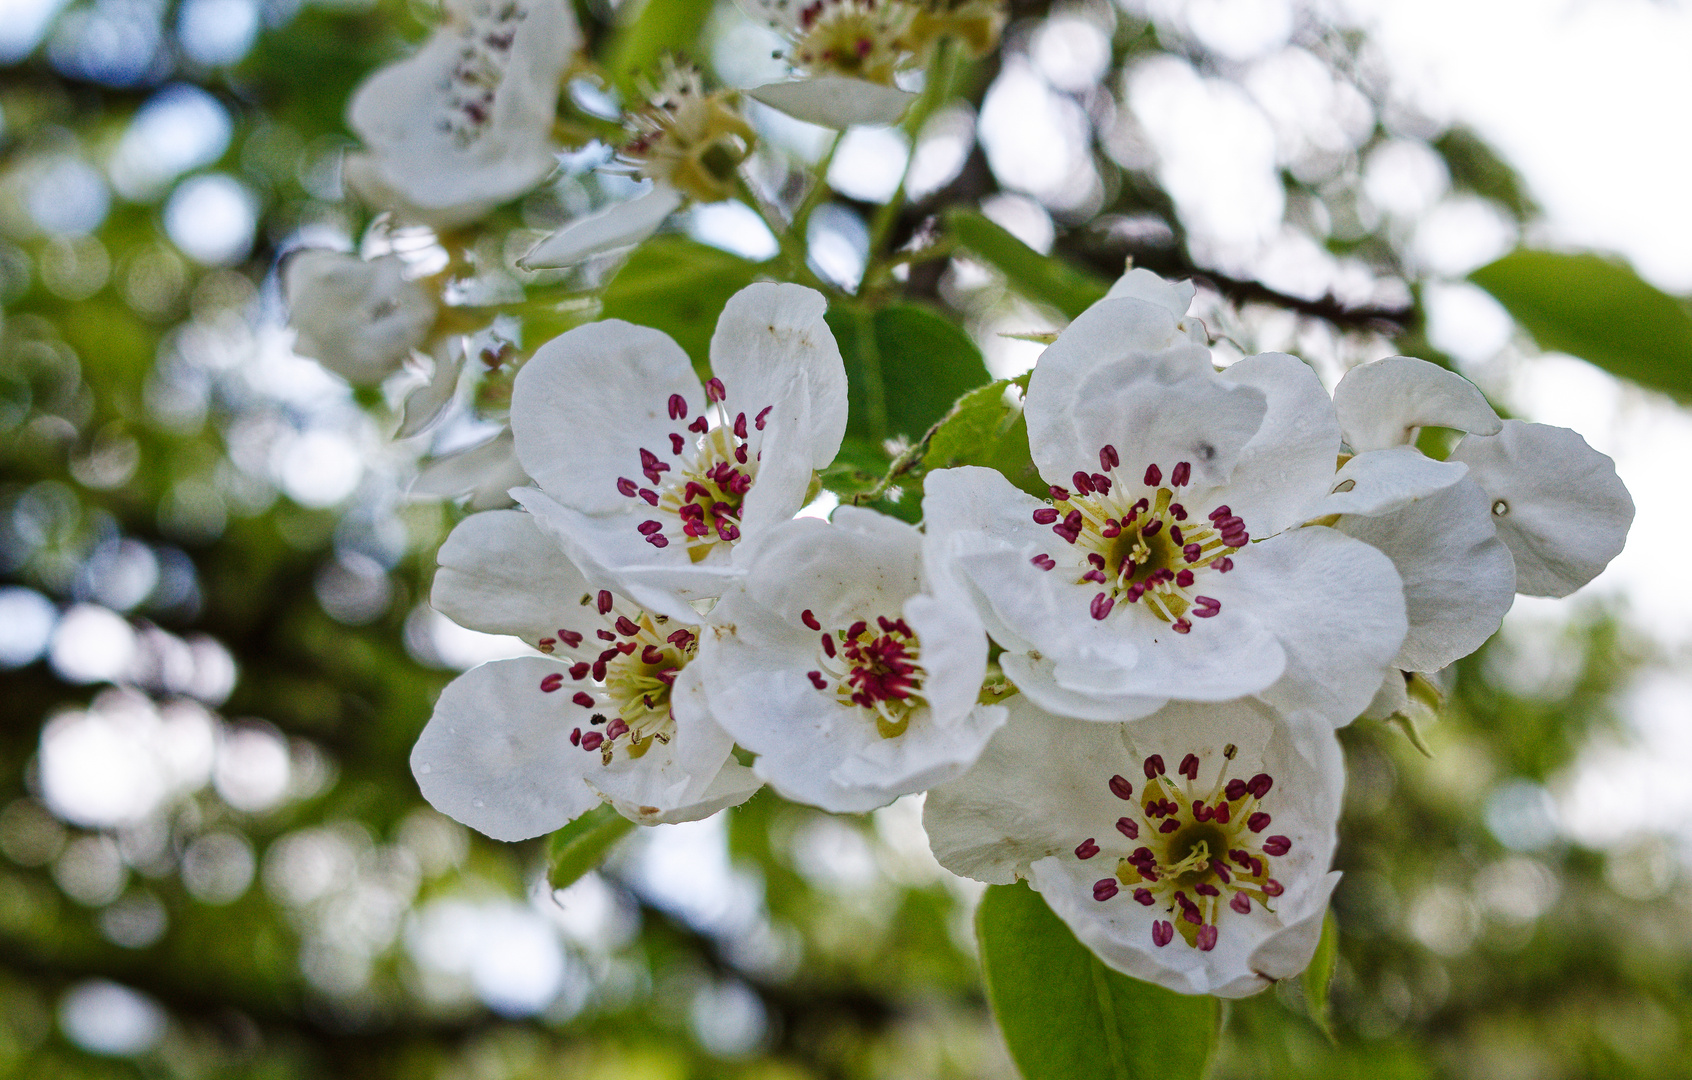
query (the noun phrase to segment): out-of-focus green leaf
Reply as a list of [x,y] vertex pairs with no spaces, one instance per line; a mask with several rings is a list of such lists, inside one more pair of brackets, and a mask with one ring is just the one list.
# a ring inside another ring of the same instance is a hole
[[1619,376],[1685,400],[1692,400],[1692,311],[1682,302],[1649,285],[1625,265],[1594,254],[1572,254],[1519,250],[1473,272],[1469,278],[1494,296],[1542,347],[1581,357]]
[[1001,380],[971,392],[958,400],[950,413],[932,436],[922,460],[923,471],[966,465],[976,465],[997,469],[1021,489],[1043,498],[1048,488],[1038,474],[1032,461],[1025,420],[1018,391],[1026,388],[1026,376],[1015,380]]
[[717,319],[730,296],[762,275],[760,266],[739,256],[677,236],[667,235],[649,240],[633,253],[603,293],[601,314],[605,318],[616,318],[662,330],[676,340],[699,367],[708,362],[709,344]]
[[549,873],[548,882],[553,889],[566,888],[584,874],[598,866],[615,843],[633,830],[634,824],[620,815],[607,803],[581,816],[550,836],[548,844]]
[[1011,1054],[1025,1080],[1185,1080],[1203,1077],[1219,1036],[1219,1003],[1213,997],[1180,995],[1111,970],[1081,944],[1035,892],[1021,883],[1009,886],[990,886],[981,900],[976,923],[983,972],[990,1003]]
[[1335,918],[1331,910],[1325,916],[1321,936],[1311,962],[1302,977],[1303,987],[1311,1019],[1323,1033],[1333,1040],[1329,1008],[1329,993],[1338,955],[1338,932]]
[[1029,299],[1052,306],[1072,319],[1107,293],[1109,284],[1064,263],[1038,253],[1006,230],[977,211],[969,209],[955,209],[944,214],[947,228],[970,253],[1002,272],[1013,288]]
[[[848,373],[850,406],[848,433],[873,442],[893,435],[919,440],[967,393],[992,379],[979,350],[962,328],[926,308],[908,303],[885,308],[866,317],[855,312],[835,310],[827,318],[840,346]],[[860,328],[866,324],[873,328],[873,342],[863,341]]]
[[661,56],[667,53],[686,55],[695,49],[700,37],[700,31],[713,8],[713,0],[646,0],[631,19],[620,26],[610,39],[602,62],[625,101],[634,100],[637,83],[642,76],[651,77]]
[[1532,216],[1537,208],[1514,169],[1474,132],[1462,127],[1454,127],[1432,145],[1445,162],[1457,187],[1471,191],[1505,205],[1521,220]]

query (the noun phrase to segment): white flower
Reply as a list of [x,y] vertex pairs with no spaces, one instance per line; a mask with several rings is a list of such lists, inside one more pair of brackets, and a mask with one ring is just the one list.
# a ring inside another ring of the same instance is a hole
[[555,167],[552,131],[561,76],[582,39],[574,17],[564,0],[447,0],[443,23],[414,56],[376,71],[352,94],[347,120],[368,151],[345,159],[346,180],[366,200],[442,229],[464,224],[533,187]]
[[660,86],[649,94],[646,107],[630,117],[631,140],[619,152],[620,170],[652,182],[652,187],[641,195],[577,220],[539,242],[518,261],[525,268],[565,267],[596,253],[639,243],[656,231],[668,216],[690,199],[707,203],[734,196],[739,167],[755,143],[755,132],[738,110],[738,94],[732,91],[706,92],[697,69],[667,62]]
[[283,286],[289,309],[289,324],[296,332],[294,352],[313,359],[354,384],[376,384],[397,370],[426,338],[436,319],[436,304],[427,292],[405,276],[406,263],[394,255],[368,261],[340,252],[312,249],[291,253],[283,269]]
[[[1359,452],[1336,475],[1336,490],[1318,510],[1339,515],[1335,527],[1378,548],[1392,559],[1405,585],[1409,629],[1394,666],[1408,671],[1433,672],[1478,649],[1496,630],[1518,592],[1562,597],[1589,581],[1621,550],[1634,510],[1610,460],[1567,429],[1500,420],[1479,390],[1459,375],[1417,358],[1391,357],[1351,369],[1335,389],[1335,406],[1347,444]],[[1468,432],[1445,463],[1426,458],[1412,445],[1421,427],[1432,425]],[[1357,483],[1344,491],[1347,476]]]
[[747,10],[773,27],[791,43],[783,57],[800,78],[750,88],[748,96],[800,120],[836,129],[857,125],[892,124],[900,120],[917,95],[896,86],[898,75],[919,69],[942,37],[954,38],[977,57],[992,49],[1005,22],[1006,6],[1001,0],[746,0]]
[[995,884],[1025,877],[1084,944],[1115,969],[1178,991],[1241,998],[1308,966],[1338,873],[1330,872],[1344,782],[1344,762],[1336,738],[1317,718],[1284,718],[1249,698],[1216,705],[1175,704],[1130,725],[1054,718],[1020,696],[1009,703],[1010,719],[995,735],[973,771],[928,793],[923,821],[938,861],[956,873]]
[[650,610],[691,619],[691,600],[719,597],[739,572],[733,549],[792,516],[804,504],[814,471],[832,462],[846,427],[847,391],[842,357],[823,319],[826,304],[820,293],[797,285],[759,283],[729,298],[709,346],[714,376],[703,386],[682,349],[663,333],[612,319],[579,327],[542,346],[519,372],[513,386],[511,421],[520,463],[538,486],[512,494],[558,537],[591,582],[629,596]]
[[550,832],[606,800],[632,821],[649,824],[700,818],[750,797],[759,784],[729,757],[733,741],[708,717],[697,683],[698,626],[643,611],[604,590],[593,591],[550,538],[520,511],[491,511],[466,518],[443,544],[432,599],[438,610],[473,630],[519,635],[549,655],[490,662],[465,673],[446,687],[411,755],[412,770],[426,798],[436,809],[498,840],[518,840]]
[[785,58],[801,78],[768,84],[747,91],[748,96],[798,119],[828,127],[843,128],[854,125],[896,123],[917,96],[894,85],[896,75],[920,67],[921,57],[911,32],[922,5],[910,0],[747,0],[748,11],[767,22],[791,42]]
[[960,535],[934,572],[953,576],[975,596],[990,633],[1006,650],[1000,662],[1022,691],[1053,712],[1096,720],[1124,720],[1152,713],[1171,700],[1220,701],[1255,694],[1286,712],[1312,710],[1336,725],[1347,723],[1370,702],[1405,634],[1404,591],[1388,558],[1331,528],[1303,524],[1333,487],[1340,436],[1330,400],[1310,368],[1281,353],[1248,357],[1219,374],[1181,316],[1188,293],[1152,290],[1142,279],[1135,294],[1102,301],[1082,314],[1044,353],[1032,375],[1025,412],[1034,464],[1051,487],[1052,501],[1032,499],[991,469],[965,468],[932,472],[925,481],[924,519],[929,532]]
[[712,713],[743,747],[758,754],[753,772],[787,798],[837,812],[866,811],[959,775],[969,767],[1005,716],[1002,707],[977,704],[986,670],[987,639],[967,596],[932,588],[922,573],[922,535],[909,525],[871,511],[842,506],[831,523],[803,518],[777,526],[753,552],[746,575],[713,610],[699,665]]

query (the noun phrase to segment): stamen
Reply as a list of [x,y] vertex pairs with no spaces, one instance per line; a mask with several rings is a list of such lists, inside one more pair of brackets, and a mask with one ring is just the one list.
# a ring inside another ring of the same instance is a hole
[[1057,521],[1059,516],[1058,512],[1055,508],[1049,507],[1043,507],[1034,511],[1032,515],[1032,519],[1036,524],[1045,525],[1049,525]]
[[597,595],[597,609],[600,615],[608,614],[611,610],[613,605],[613,597],[609,590],[600,590]]
[[1288,837],[1277,835],[1272,835],[1264,840],[1262,847],[1264,852],[1273,857],[1284,856],[1291,848],[1291,842]]
[[1131,799],[1133,794],[1133,787],[1131,783],[1119,774],[1111,777],[1109,783],[1110,791],[1120,799],[1125,800]]
[[594,698],[590,695],[583,691],[578,691],[572,697],[572,701],[576,704],[584,708],[593,708],[596,703]]
[[807,628],[813,631],[820,631],[822,628],[820,623],[814,615],[811,609],[806,609],[802,612],[801,619]]
[[726,389],[722,381],[715,377],[711,377],[705,384],[708,401],[713,403],[723,401],[726,397]]
[[1119,890],[1117,883],[1114,878],[1105,878],[1097,881],[1093,887],[1093,899],[1100,902],[1106,901],[1116,896]]
[[1101,850],[1093,838],[1088,838],[1075,848],[1075,853],[1078,858],[1084,861],[1092,858]]
[[1154,463],[1148,466],[1144,475],[1144,484],[1148,487],[1156,487],[1161,483],[1162,477],[1161,469]]
[[1155,946],[1160,947],[1166,946],[1172,941],[1174,933],[1172,924],[1166,921],[1160,920],[1154,922],[1152,928],[1152,939]]
[[1183,461],[1176,464],[1171,473],[1171,485],[1175,487],[1185,486],[1190,481],[1191,471],[1191,466],[1189,462]]
[[540,682],[539,687],[542,692],[547,693],[553,692],[560,688],[562,684],[564,676],[560,673],[554,673],[546,675]]
[[765,428],[768,414],[772,411],[773,406],[767,406],[755,415],[754,426],[755,430],[761,431]]
[[669,415],[670,420],[681,420],[687,417],[689,408],[685,398],[681,394],[677,393],[671,395],[668,401]]

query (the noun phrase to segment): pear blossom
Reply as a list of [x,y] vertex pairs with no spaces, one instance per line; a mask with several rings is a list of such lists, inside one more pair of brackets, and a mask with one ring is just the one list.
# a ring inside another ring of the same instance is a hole
[[815,470],[830,464],[844,434],[847,409],[846,376],[838,348],[824,321],[825,299],[816,291],[792,284],[758,283],[737,292],[726,304],[709,347],[713,376],[702,384],[684,351],[662,332],[611,319],[578,327],[542,346],[518,373],[513,386],[511,421],[518,459],[537,486],[512,492],[563,545],[591,583],[626,595],[649,610],[682,619],[695,618],[690,602],[718,597],[743,570],[735,550],[793,516],[805,502]]
[[289,309],[289,325],[296,331],[294,350],[357,385],[377,384],[395,371],[423,344],[436,320],[437,309],[433,298],[420,286],[406,277],[406,263],[396,256],[384,256],[368,261],[340,252],[312,249],[291,253],[283,267],[283,286]]
[[412,770],[426,799],[441,812],[498,840],[518,840],[550,832],[604,801],[642,825],[697,819],[744,800],[760,785],[730,755],[732,741],[707,714],[694,663],[700,633],[698,624],[642,610],[608,591],[592,589],[551,538],[521,511],[497,510],[472,515],[455,528],[440,551],[432,600],[437,609],[471,630],[517,635],[545,654],[486,663],[461,675],[445,688],[411,755]]
[[804,517],[775,527],[755,550],[746,573],[714,608],[698,665],[712,713],[741,746],[758,754],[752,770],[786,798],[838,812],[866,811],[964,772],[1006,715],[999,706],[978,703],[986,670],[987,636],[967,597],[934,587],[922,574],[922,536],[914,527],[872,511],[841,506],[830,523]]
[[1371,701],[1406,632],[1405,603],[1399,575],[1381,552],[1330,527],[1307,523],[1333,486],[1341,436],[1331,401],[1311,369],[1283,353],[1248,357],[1218,374],[1184,310],[1192,293],[1139,276],[1079,316],[1043,354],[1031,377],[1025,408],[1032,457],[1052,497],[1035,500],[992,470],[969,467],[932,472],[925,480],[924,516],[930,534],[956,534],[935,571],[971,592],[994,640],[1006,648],[999,662],[1022,691],[1043,707],[1068,716],[1117,721],[1150,715],[1172,700],[1217,701],[1255,694],[1286,712],[1321,714],[1332,725],[1346,724]]
[[439,228],[451,228],[473,220],[535,186],[555,167],[552,133],[561,78],[582,40],[574,15],[562,0],[446,0],[443,23],[415,55],[377,70],[355,90],[348,107],[348,123],[366,148],[345,158],[344,175],[349,185],[370,203]]
[[923,819],[936,859],[955,873],[994,884],[1025,878],[1088,948],[1118,971],[1183,993],[1243,997],[1305,969],[1313,954],[1338,873],[1330,871],[1344,782],[1344,765],[1338,741],[1319,717],[1286,717],[1250,698],[1218,704],[1176,703],[1132,724],[1106,724],[1051,716],[1022,695],[1008,702],[1009,716],[970,773],[928,792]]
[[653,184],[645,193],[570,223],[533,246],[518,262],[525,268],[565,267],[597,253],[639,243],[654,233],[670,215],[690,200],[713,203],[735,195],[739,167],[756,142],[754,130],[739,111],[739,93],[732,91],[706,92],[697,68],[668,62],[659,87],[649,94],[646,107],[629,118],[631,140],[619,150],[620,169]]
[[[1334,401],[1346,443],[1356,452],[1335,477],[1358,476],[1357,489],[1332,493],[1318,511],[1339,514],[1334,527],[1375,546],[1392,559],[1405,585],[1409,629],[1394,666],[1408,672],[1433,672],[1476,650],[1495,632],[1518,592],[1562,597],[1587,582],[1622,548],[1634,506],[1610,461],[1568,429],[1500,420],[1478,388],[1454,372],[1412,357],[1390,357],[1351,369],[1336,387]],[[1429,460],[1412,445],[1422,426],[1441,426],[1467,432],[1446,462]],[[1414,498],[1358,499],[1371,486],[1366,477],[1384,471],[1427,479],[1396,492]],[[1403,694],[1394,675],[1385,689],[1395,699]],[[1450,479],[1439,485],[1439,469]]]
[[787,39],[790,47],[782,55],[799,78],[766,84],[746,91],[749,97],[798,119],[836,129],[863,124],[890,124],[898,122],[917,95],[897,86],[897,76],[921,68],[929,50],[942,37],[955,37],[978,56],[992,48],[1005,21],[1005,4],[993,0],[747,0],[747,9]]

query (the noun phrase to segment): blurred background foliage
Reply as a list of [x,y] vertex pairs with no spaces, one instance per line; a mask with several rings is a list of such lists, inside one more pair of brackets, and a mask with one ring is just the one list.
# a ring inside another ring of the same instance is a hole
[[[381,394],[356,394],[288,351],[274,270],[292,246],[358,242],[369,221],[338,186],[347,91],[433,25],[425,3],[255,0],[7,0],[0,16],[0,665],[0,1075],[40,1077],[846,1078],[1011,1076],[980,991],[969,918],[979,890],[932,863],[913,799],[860,818],[830,816],[763,795],[707,823],[638,831],[598,870],[555,897],[545,883],[545,844],[491,844],[426,808],[405,760],[442,684],[501,645],[457,630],[426,608],[434,550],[462,509],[405,496],[416,460],[490,435],[471,418],[398,445]],[[1508,245],[1539,213],[1513,172],[1477,136],[1414,116],[1372,66],[1366,38],[1300,8],[1272,63],[1241,63],[1156,5],[1014,3],[1002,50],[958,72],[954,100],[917,131],[904,202],[879,215],[912,147],[906,132],[853,133],[839,149],[802,255],[826,283],[853,379],[852,432],[828,486],[910,516],[921,471],[971,454],[1014,473],[1027,446],[1001,388],[971,397],[948,433],[918,442],[963,391],[1026,369],[1040,346],[1001,334],[1049,332],[1097,296],[1126,261],[1201,282],[1199,305],[1222,354],[1288,347],[1333,379],[1346,365],[1397,351],[1446,360],[1426,333],[1424,293],[1453,278],[1411,227],[1441,212]],[[1617,701],[1665,657],[1613,607],[1587,602],[1565,621],[1522,620],[1453,671],[1425,758],[1397,730],[1361,722],[1344,732],[1351,773],[1341,852],[1332,1044],[1288,984],[1231,1008],[1215,1077],[1663,1077],[1692,1075],[1692,896],[1673,835],[1574,822],[1551,795],[1584,757],[1627,740]],[[707,208],[637,252],[567,273],[521,276],[510,260],[531,234],[625,191],[569,157],[557,181],[496,215],[478,247],[482,303],[520,304],[530,345],[596,312],[663,327],[700,357],[721,301],[775,254],[775,241],[730,208]],[[1687,308],[1603,259],[1524,252],[1475,275],[1539,340],[1681,397],[1689,392]],[[1166,82],[1199,79],[1223,103],[1254,100],[1273,125],[1272,243],[1248,258],[1156,148],[1157,99],[1129,101],[1159,71]],[[565,120],[594,131],[598,95],[668,48],[683,46],[726,83],[744,84],[761,34],[726,4],[649,0],[646,9],[576,5],[604,67],[572,88]],[[764,113],[754,176],[777,205],[792,205],[825,142]],[[477,391],[485,406],[510,372],[494,365]]]

